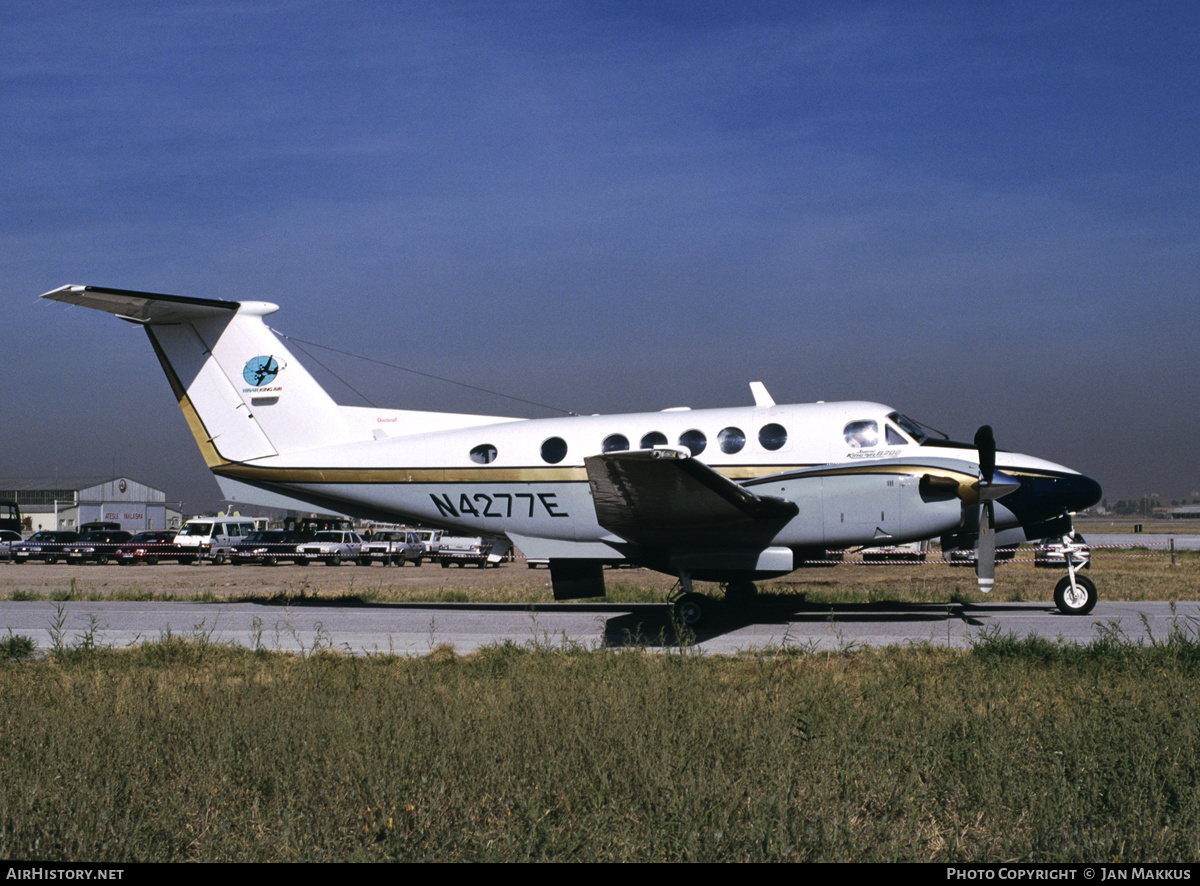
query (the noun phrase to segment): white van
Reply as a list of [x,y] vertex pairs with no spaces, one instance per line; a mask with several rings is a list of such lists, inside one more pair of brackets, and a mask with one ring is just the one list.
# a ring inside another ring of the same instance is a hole
[[215,565],[226,562],[233,547],[257,528],[253,519],[248,518],[215,516],[216,517],[199,517],[188,520],[183,528],[176,536],[175,543],[181,548],[195,548],[198,558],[211,557]]

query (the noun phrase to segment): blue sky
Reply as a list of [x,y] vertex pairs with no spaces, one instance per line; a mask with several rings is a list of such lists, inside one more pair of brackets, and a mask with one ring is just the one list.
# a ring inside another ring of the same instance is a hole
[[[0,476],[121,472],[161,487],[194,511],[218,499],[142,333],[107,316],[34,301],[38,294],[68,282],[281,304],[273,326],[301,338],[580,413],[749,404],[748,380],[763,379],[779,402],[859,398],[883,401],[963,439],[990,422],[1001,446],[1045,456],[1097,477],[1109,497],[1199,495],[1196,359],[1200,206],[1200,7],[1181,3],[436,3],[375,2],[15,3],[0,11],[0,193],[5,372]],[[313,352],[379,405],[525,415],[553,414],[474,391]],[[343,403],[363,401],[334,384]]]

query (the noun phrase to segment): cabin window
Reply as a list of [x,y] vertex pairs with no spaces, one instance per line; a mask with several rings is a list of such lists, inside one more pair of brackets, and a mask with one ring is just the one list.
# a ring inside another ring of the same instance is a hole
[[878,424],[872,420],[850,422],[844,429],[844,438],[846,442],[852,449],[867,448],[875,447],[879,441]]
[[702,453],[706,447],[707,441],[706,437],[702,431],[694,429],[683,432],[679,440],[680,445],[687,448],[694,457]]
[[786,444],[788,437],[786,429],[782,426],[776,423],[770,423],[761,428],[758,435],[759,441],[763,448],[769,451],[776,451],[782,448]]
[[541,446],[541,456],[544,461],[551,464],[556,464],[561,462],[566,456],[568,447],[566,441],[558,437],[551,437],[544,441]]
[[656,446],[663,446],[667,445],[667,439],[665,435],[660,432],[655,431],[648,433],[641,438],[640,445],[640,449],[650,449]]
[[470,453],[470,457],[473,462],[481,464],[487,464],[492,462],[496,459],[497,453],[496,446],[489,444],[481,444],[471,449]]
[[629,443],[628,438],[621,434],[612,434],[605,438],[602,444],[602,452],[606,453],[620,451],[625,451],[629,449]]
[[727,427],[720,431],[718,435],[718,440],[721,451],[728,454],[733,454],[741,451],[745,447],[746,439],[744,432],[740,428],[732,427]]

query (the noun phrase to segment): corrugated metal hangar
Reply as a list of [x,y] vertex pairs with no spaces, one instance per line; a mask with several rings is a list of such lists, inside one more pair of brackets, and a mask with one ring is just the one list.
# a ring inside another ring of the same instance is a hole
[[108,479],[97,477],[30,477],[26,478],[0,478],[0,499],[12,499],[18,503],[24,523],[29,530],[48,529],[73,530],[84,524],[99,521],[120,523],[120,528],[134,532],[142,530],[180,528],[181,522],[179,503],[168,503],[164,492],[126,477]]

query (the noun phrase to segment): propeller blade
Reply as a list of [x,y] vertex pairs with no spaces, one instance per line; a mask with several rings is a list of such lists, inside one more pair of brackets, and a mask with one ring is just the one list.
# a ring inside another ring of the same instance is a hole
[[991,591],[994,585],[995,556],[996,552],[994,525],[994,506],[991,500],[984,502],[981,506],[976,565],[976,571],[979,587],[982,592],[987,593]]
[[996,445],[991,425],[983,425],[977,431],[973,442],[979,453],[979,465],[984,483],[991,483],[995,471],[996,459]]

